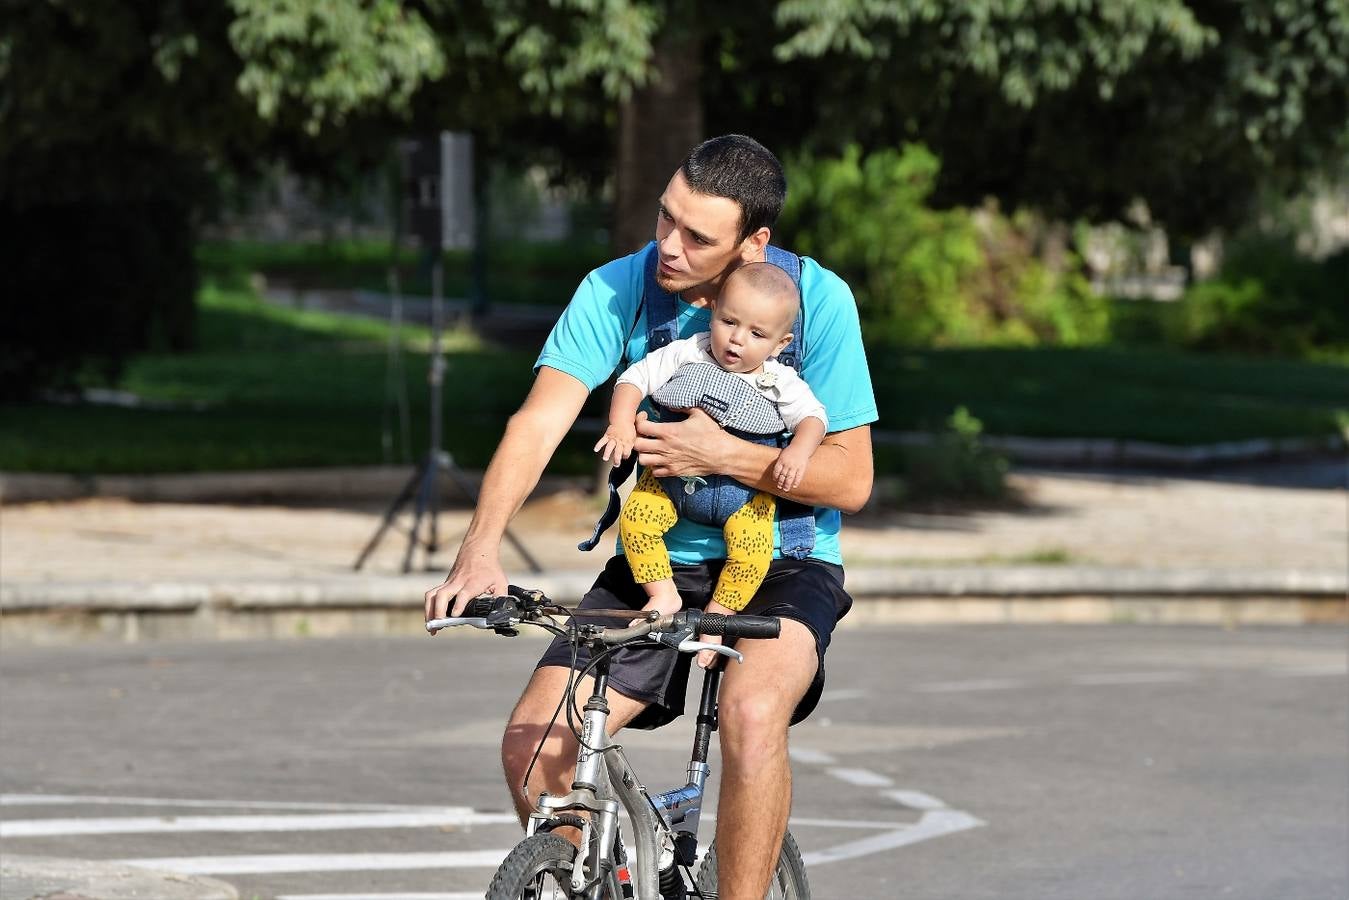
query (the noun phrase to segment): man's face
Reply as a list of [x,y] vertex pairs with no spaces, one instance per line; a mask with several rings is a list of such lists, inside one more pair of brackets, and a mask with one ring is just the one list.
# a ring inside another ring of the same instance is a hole
[[717,289],[726,275],[743,261],[742,254],[745,242],[738,239],[741,211],[738,203],[727,198],[704,195],[691,190],[681,171],[677,171],[660,198],[656,234],[659,256],[656,279],[661,288],[674,294],[705,284]]

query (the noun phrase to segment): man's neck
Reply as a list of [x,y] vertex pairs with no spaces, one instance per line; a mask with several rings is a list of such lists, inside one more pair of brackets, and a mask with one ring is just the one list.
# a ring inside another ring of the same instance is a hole
[[766,250],[760,250],[752,260],[739,259],[729,266],[719,275],[711,281],[696,285],[680,292],[679,297],[692,306],[701,308],[709,306],[716,298],[720,292],[722,286],[731,273],[740,266],[752,262],[767,262]]

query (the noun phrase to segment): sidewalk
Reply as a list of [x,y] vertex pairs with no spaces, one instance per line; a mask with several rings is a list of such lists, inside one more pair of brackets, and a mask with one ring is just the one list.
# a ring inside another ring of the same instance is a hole
[[[1010,478],[1019,501],[999,509],[872,511],[846,519],[842,540],[852,592],[860,601],[848,621],[1184,621],[1238,624],[1344,621],[1349,567],[1349,513],[1343,460],[1225,468],[1205,475],[1020,471]],[[441,548],[428,562],[419,551],[412,574],[401,574],[406,532],[390,530],[360,574],[350,568],[406,473],[385,470],[106,480],[101,497],[9,504],[0,509],[0,633],[6,640],[47,642],[102,637],[117,639],[288,636],[361,632],[415,632],[420,626],[421,594],[444,577],[471,515],[460,498],[438,516]],[[604,560],[601,552],[581,554],[574,544],[589,533],[598,506],[578,487],[555,482],[535,494],[511,529],[545,571],[534,575],[508,542],[502,557],[511,578],[566,600],[580,596]],[[5,476],[5,496],[41,490],[36,477]],[[116,496],[156,497],[151,503]]]

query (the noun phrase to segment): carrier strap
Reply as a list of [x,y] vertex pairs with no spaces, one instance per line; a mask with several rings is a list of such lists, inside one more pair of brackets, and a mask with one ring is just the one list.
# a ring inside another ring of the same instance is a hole
[[[648,246],[644,269],[644,290],[642,302],[645,306],[647,321],[647,353],[662,348],[678,338],[678,296],[662,289],[656,279],[660,252],[653,241]],[[777,504],[781,554],[786,558],[805,559],[814,548],[815,530],[814,508],[780,497]],[[636,458],[635,452],[609,473],[607,507],[597,523],[591,538],[578,544],[579,549],[588,551],[597,546],[603,533],[617,520],[621,510],[619,488],[632,473]],[[776,360],[798,372],[804,353],[803,311],[799,309],[792,329],[793,339]],[[765,249],[765,259],[785,271],[800,288],[801,262],[798,255],[769,244]],[[716,478],[700,490],[716,490]],[[725,523],[707,523],[716,526]]]

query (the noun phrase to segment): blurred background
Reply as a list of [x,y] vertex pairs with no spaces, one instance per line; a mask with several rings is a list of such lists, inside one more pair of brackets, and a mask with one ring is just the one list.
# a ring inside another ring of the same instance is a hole
[[[530,365],[548,328],[588,269],[642,245],[653,233],[654,201],[686,150],[707,135],[748,132],[785,160],[791,195],[776,240],[840,272],[860,305],[881,412],[878,461],[889,498],[997,497],[1018,439],[1085,439],[1166,448],[1332,449],[1341,446],[1349,404],[1349,13],[1335,0],[970,3],[773,2],[717,3],[326,0],[10,3],[0,35],[0,265],[6,286],[0,335],[0,470],[93,474],[239,470],[412,463],[427,445],[430,260],[407,230],[399,142],[449,132],[466,147],[456,175],[468,184],[441,257],[447,306],[447,444],[463,467],[481,469],[531,380]],[[557,474],[593,471],[583,427],[553,462]]]

